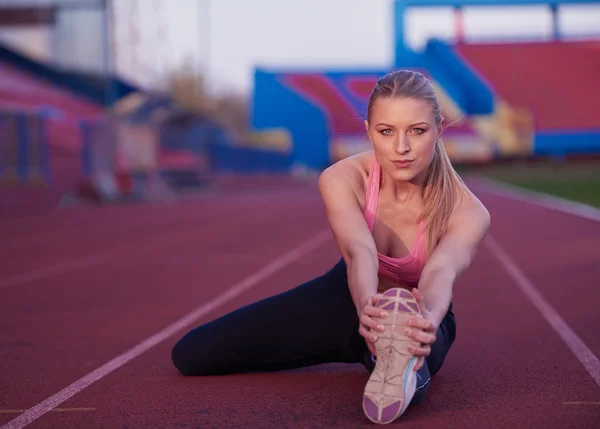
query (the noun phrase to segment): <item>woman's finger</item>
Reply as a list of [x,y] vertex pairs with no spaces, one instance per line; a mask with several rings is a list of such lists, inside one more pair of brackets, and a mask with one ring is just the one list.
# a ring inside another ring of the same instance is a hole
[[367,340],[366,343],[368,348],[372,355],[376,356],[376,350],[375,346],[373,342]]
[[409,328],[405,328],[405,334],[410,338],[419,343],[430,345],[434,343],[436,338],[435,335],[421,330]]
[[365,340],[369,338],[371,334],[370,333],[362,324],[359,327],[359,333]]
[[372,317],[385,318],[388,316],[388,312],[372,306],[366,306],[364,309],[363,314],[366,314]]
[[375,355],[376,354],[376,350],[373,342],[369,331],[361,325],[359,328],[359,333],[364,339],[371,354]]
[[425,346],[419,347],[412,345],[410,345],[406,348],[408,348],[409,352],[416,356],[429,356],[431,352],[431,350],[430,346]]
[[372,306],[376,306],[379,301],[383,296],[382,294],[377,294],[371,297],[371,304]]
[[433,326],[432,322],[428,319],[421,317],[410,317],[407,321],[407,325],[411,327],[422,329],[427,331],[428,330],[432,330]]
[[424,301],[422,296],[420,292],[417,288],[413,288],[412,291],[412,293],[416,300],[421,310],[421,313],[424,313]]
[[377,335],[375,332],[371,332],[367,329],[366,329],[364,325],[360,325],[359,329],[359,333],[365,340],[373,342],[377,340]]
[[424,364],[424,357],[420,356],[422,357],[419,357],[417,362],[413,368],[413,369],[415,372],[421,369]]
[[382,324],[368,316],[364,314],[360,317],[360,322],[371,330],[379,332],[383,332],[384,331],[384,327]]

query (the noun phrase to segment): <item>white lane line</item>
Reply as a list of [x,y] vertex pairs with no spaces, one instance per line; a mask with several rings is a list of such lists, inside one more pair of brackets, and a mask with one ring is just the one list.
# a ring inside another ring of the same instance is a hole
[[112,251],[107,251],[84,257],[78,258],[62,263],[57,264],[47,267],[45,267],[22,274],[12,276],[4,279],[0,279],[0,289],[1,289],[53,276],[58,275],[79,269],[97,265],[106,261],[116,254],[114,250]]
[[54,395],[32,407],[0,428],[1,429],[20,429],[36,420],[87,387],[134,359],[179,331],[187,327],[200,318],[232,299],[238,296],[258,283],[328,241],[332,236],[328,229],[317,234],[299,246],[290,250],[261,269],[233,286],[226,292],[209,302],[199,307],[167,327],[90,373],[76,381],[72,384]]
[[485,190],[494,194],[557,211],[573,215],[594,221],[600,222],[600,209],[589,205],[572,201],[547,194],[545,194],[499,182],[491,179],[478,178],[472,181],[480,183]]
[[498,260],[526,296],[582,364],[600,387],[600,360],[579,337],[556,311],[547,301],[534,285],[517,265],[492,237],[488,236],[483,242]]
[[[83,408],[79,407],[81,408],[55,408],[50,411],[55,412],[61,412],[70,413],[77,412],[94,411],[97,409],[91,407]],[[8,409],[6,410],[0,410],[0,414],[20,414],[26,411],[27,410],[21,409]]]

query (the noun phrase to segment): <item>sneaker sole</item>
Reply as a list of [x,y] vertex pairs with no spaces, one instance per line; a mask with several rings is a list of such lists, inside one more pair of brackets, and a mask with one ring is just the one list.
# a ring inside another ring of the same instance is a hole
[[375,367],[365,387],[363,398],[363,410],[368,419],[375,423],[382,424],[390,423],[403,414],[415,393],[416,387],[416,375],[413,368],[417,361],[416,357],[408,351],[407,346],[411,344],[418,346],[419,344],[404,334],[407,318],[416,315],[422,316],[418,304],[411,292],[405,289],[394,288],[386,291],[375,307],[388,311],[388,317],[381,322],[386,328],[375,343],[377,358]]

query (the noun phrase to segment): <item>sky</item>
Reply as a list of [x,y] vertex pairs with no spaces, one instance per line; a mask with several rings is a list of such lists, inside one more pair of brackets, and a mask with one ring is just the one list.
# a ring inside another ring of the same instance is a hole
[[[167,68],[178,68],[188,63],[207,74],[211,85],[217,89],[231,88],[245,92],[250,91],[253,66],[258,65],[288,67],[387,67],[393,59],[391,0],[287,0],[173,0],[169,2],[153,1],[161,6],[159,13],[144,13],[138,23],[137,29],[144,34],[135,40],[135,29],[126,22],[131,22],[136,2],[131,0],[122,2],[115,12],[118,65],[125,74],[133,70],[142,70],[148,82],[159,80]],[[160,32],[149,30],[162,25],[165,30],[159,38]],[[131,49],[133,39],[139,48]]]
[[[150,88],[163,88],[170,74],[187,66],[207,79],[209,90],[220,92],[228,90],[245,93],[252,91],[253,67],[332,69],[357,68],[392,68],[394,54],[393,31],[394,21],[392,0],[113,0],[114,69],[120,74],[138,84]],[[464,8],[463,18],[466,37],[471,41],[498,37],[509,39],[514,36],[549,37],[551,33],[551,14],[545,7],[501,8],[472,8]],[[61,36],[65,50],[61,54],[80,64],[101,63],[101,47],[92,35],[102,33],[99,19],[85,19],[84,14],[91,12],[82,12],[69,22]],[[455,22],[453,12],[448,8],[430,9],[416,8],[406,15],[406,40],[414,48],[418,50],[429,37],[453,38]],[[600,3],[595,6],[578,7],[573,5],[565,7],[559,18],[562,31],[572,35],[583,34],[600,36]],[[78,44],[75,34],[84,34],[88,39]],[[18,0],[39,3],[57,0]],[[0,0],[1,4],[17,0]],[[76,0],[93,2],[98,0]]]
[[[391,0],[118,0],[121,9],[115,10],[117,50],[118,65],[124,73],[139,76],[150,85],[159,84],[169,70],[181,68],[187,63],[207,76],[209,84],[215,91],[230,89],[246,93],[251,91],[253,67],[260,66],[291,68],[387,68],[392,66],[394,53],[393,33],[394,19]],[[518,8],[466,8],[463,17],[466,36],[472,38],[508,37],[512,36],[549,37],[551,33],[551,16],[549,10],[538,6]],[[418,8],[407,13],[407,41],[417,50],[429,36],[453,37],[455,22],[450,8],[424,9]],[[566,7],[560,21],[562,29],[569,34],[599,34],[600,9],[599,5],[594,7]],[[137,49],[132,49],[132,35],[137,27],[140,34]],[[151,8],[131,14],[143,2],[152,4]],[[132,25],[132,16],[140,16],[138,26]]]

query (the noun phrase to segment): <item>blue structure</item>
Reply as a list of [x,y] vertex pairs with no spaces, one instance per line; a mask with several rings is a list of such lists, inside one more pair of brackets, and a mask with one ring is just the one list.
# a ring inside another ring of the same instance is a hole
[[[553,14],[553,38],[560,40],[558,21],[559,6],[563,4],[600,4],[597,0],[404,0],[394,3],[395,29],[395,59],[389,70],[298,70],[256,69],[251,124],[253,128],[261,130],[279,128],[288,130],[292,136],[293,146],[291,164],[298,163],[310,168],[322,169],[341,157],[366,148],[363,122],[369,93],[378,78],[392,69],[409,68],[418,70],[429,76],[435,84],[445,117],[459,126],[445,130],[445,143],[452,159],[481,162],[497,157],[583,153],[596,153],[600,151],[600,121],[596,127],[594,120],[572,121],[567,113],[561,116],[562,125],[554,122],[548,127],[548,112],[545,108],[545,129],[538,126],[533,105],[552,106],[553,98],[530,93],[528,98],[522,95],[514,80],[490,76],[479,67],[480,57],[474,63],[460,53],[461,48],[440,40],[429,40],[422,52],[412,51],[405,42],[405,13],[409,8],[428,7],[453,7],[459,16],[463,6],[496,6],[547,5]],[[512,51],[504,56],[513,69],[507,70],[514,74],[514,54],[518,51],[522,58],[526,58],[519,44],[514,46],[498,43],[492,49],[508,46]],[[491,51],[484,63],[494,56],[496,51]],[[524,61],[525,66],[531,71],[531,63]],[[508,67],[505,60],[498,69]],[[449,118],[458,111],[458,117]]]
[[311,168],[321,169],[330,164],[329,141],[337,136],[348,136],[364,134],[363,122],[365,118],[366,98],[364,92],[356,91],[357,85],[366,83],[368,89],[372,88],[375,80],[385,74],[387,70],[376,70],[355,72],[341,71],[315,72],[297,72],[261,69],[256,69],[254,77],[254,88],[252,104],[252,127],[256,129],[285,128],[291,133],[293,146],[290,163],[297,162]]
[[0,62],[5,62],[19,69],[30,73],[40,79],[46,80],[57,86],[80,96],[84,97],[92,102],[106,107],[110,106],[117,100],[125,96],[134,92],[139,91],[137,87],[115,76],[105,77],[65,71],[49,66],[33,60],[4,45],[0,44]]

